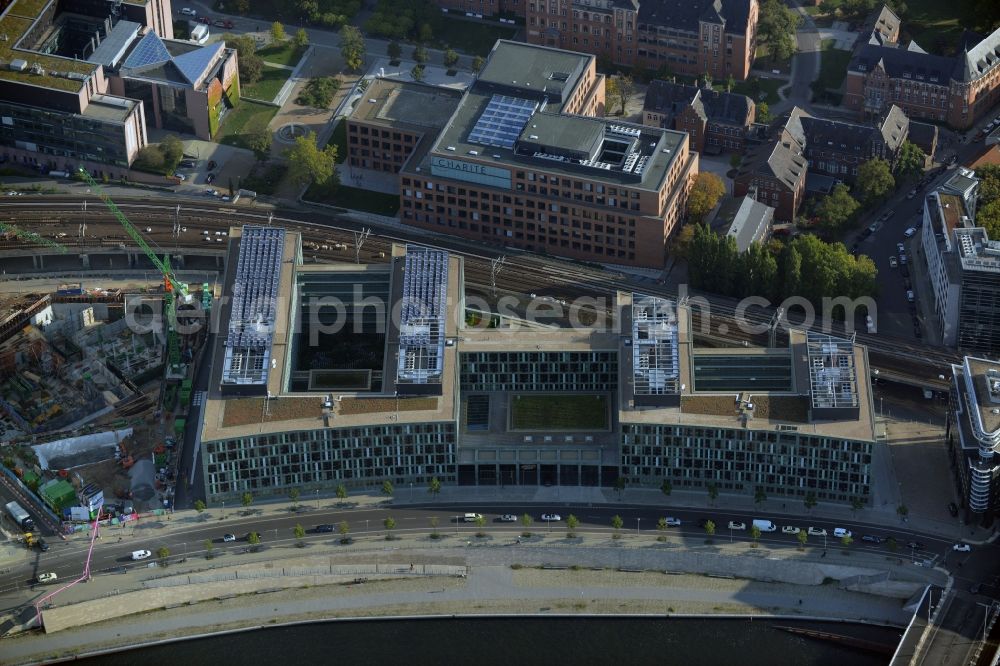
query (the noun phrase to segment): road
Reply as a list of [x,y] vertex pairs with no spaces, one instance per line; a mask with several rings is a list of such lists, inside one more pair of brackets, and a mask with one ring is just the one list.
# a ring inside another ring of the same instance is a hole
[[[95,547],[91,567],[94,572],[146,565],[130,560],[132,550],[147,549],[154,553],[165,545],[176,558],[204,551],[205,540],[212,540],[217,552],[240,553],[247,545],[244,536],[251,531],[260,533],[263,547],[279,542],[292,543],[294,526],[301,523],[305,528],[348,521],[352,536],[367,536],[386,533],[381,521],[391,515],[397,523],[396,532],[429,532],[433,516],[439,520],[439,531],[472,535],[478,528],[457,518],[468,511],[482,513],[487,520],[486,532],[507,534],[512,541],[525,529],[520,523],[499,523],[500,514],[529,515],[535,520],[530,530],[540,533],[564,531],[570,512],[580,520],[580,531],[611,530],[612,516],[619,515],[623,522],[622,532],[656,534],[658,519],[667,515],[681,519],[681,527],[669,528],[669,533],[702,542],[706,534],[697,521],[708,518],[717,524],[715,539],[748,542],[751,538],[749,530],[728,530],[729,520],[750,524],[754,518],[765,517],[779,525],[814,526],[826,529],[829,536],[808,536],[808,547],[816,550],[840,548],[839,540],[832,536],[834,527],[845,527],[855,534],[851,549],[893,555],[888,543],[877,545],[861,541],[864,533],[894,538],[899,545],[894,556],[913,561],[936,559],[951,567],[961,567],[961,582],[992,577],[993,563],[1000,552],[995,545],[975,546],[971,553],[953,553],[950,541],[931,535],[908,531],[902,524],[897,529],[844,520],[835,525],[826,520],[766,511],[754,513],[716,509],[695,510],[662,508],[639,505],[569,506],[540,506],[536,504],[485,505],[402,505],[389,508],[316,509],[308,498],[302,500],[302,513],[243,516],[240,507],[216,510],[202,522],[171,522],[166,518],[147,517],[121,528],[107,528]],[[17,566],[0,578],[0,589],[29,583],[40,572],[56,572],[62,580],[80,574],[89,543],[79,540],[55,543],[48,553],[33,552],[31,565]],[[796,547],[797,537],[779,531],[761,534],[761,543],[778,546]],[[539,516],[547,512],[559,512],[563,520],[544,524]],[[308,540],[327,541],[340,538],[337,534],[308,534]],[[224,533],[236,534],[240,540],[234,543],[222,543]],[[922,547],[912,551],[904,544],[916,540]],[[996,588],[991,584],[983,593],[996,594]],[[220,521],[220,512],[228,517]]]

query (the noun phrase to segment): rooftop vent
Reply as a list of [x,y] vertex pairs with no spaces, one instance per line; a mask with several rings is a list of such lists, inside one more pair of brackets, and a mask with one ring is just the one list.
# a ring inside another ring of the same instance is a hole
[[8,66],[10,70],[17,71],[25,71],[28,67],[28,62],[22,59],[15,59],[10,62]]

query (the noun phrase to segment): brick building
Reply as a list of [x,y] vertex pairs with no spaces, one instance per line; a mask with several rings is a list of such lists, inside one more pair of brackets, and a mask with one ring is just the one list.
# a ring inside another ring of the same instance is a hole
[[716,153],[724,151],[743,152],[745,138],[755,118],[756,106],[751,99],[743,95],[716,91],[712,89],[657,80],[648,85],[643,112],[643,125],[686,131],[690,135],[691,149],[699,152]]
[[618,65],[646,67],[654,71],[665,69],[676,74],[698,76],[708,72],[714,79],[727,79],[730,75],[739,81],[748,77],[757,47],[758,0],[578,0],[574,2],[563,0],[525,0],[527,42],[605,56]]
[[690,151],[687,133],[604,120],[604,80],[593,56],[502,40],[497,43],[476,81],[466,92],[435,141],[423,141],[401,170],[401,217],[402,223],[487,242],[584,260],[662,268],[669,237],[682,222],[686,198],[697,169],[698,154]]
[[1000,100],[1000,28],[986,37],[966,31],[955,57],[929,54],[914,41],[905,46],[899,43],[899,18],[885,9],[868,25],[856,44],[848,69],[844,106],[855,111],[859,119],[879,118],[893,103],[902,108],[909,117],[945,122],[954,129],[969,129]]
[[807,172],[807,161],[803,154],[801,145],[789,137],[783,137],[770,143],[751,149],[747,154],[734,180],[734,196],[740,197],[750,193],[758,201],[775,208],[774,219],[781,222],[793,222],[804,197]]

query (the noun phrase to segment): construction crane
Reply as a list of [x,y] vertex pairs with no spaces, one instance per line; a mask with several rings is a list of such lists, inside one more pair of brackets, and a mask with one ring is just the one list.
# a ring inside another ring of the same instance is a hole
[[79,172],[83,178],[105,204],[130,236],[161,273],[164,279],[164,287],[167,292],[172,292],[176,291],[185,302],[189,302],[191,298],[187,284],[179,282],[174,275],[167,261],[162,260],[150,247],[141,234],[120,210],[110,197],[96,182],[86,169],[80,168]]

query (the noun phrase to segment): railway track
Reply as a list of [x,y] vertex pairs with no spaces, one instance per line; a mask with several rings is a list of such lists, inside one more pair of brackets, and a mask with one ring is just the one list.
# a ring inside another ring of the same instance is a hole
[[[467,284],[476,286],[483,293],[491,290],[492,260],[504,255],[507,262],[497,277],[497,289],[508,292],[554,296],[558,300],[570,300],[581,295],[609,299],[618,291],[637,291],[676,300],[679,296],[674,289],[623,271],[492,247],[438,235],[429,236],[406,229],[390,228],[368,237],[360,258],[367,264],[382,260],[393,242],[415,242],[459,253],[464,257]],[[951,373],[951,365],[961,362],[961,355],[948,348],[912,344],[909,340],[855,332],[839,321],[822,320],[822,329],[832,335],[851,336],[868,347],[872,366],[926,381],[928,386],[943,387]],[[140,227],[156,224],[151,239],[171,238],[170,245],[193,247],[201,246],[200,229],[217,230],[241,223],[267,224],[270,216],[262,211],[220,206],[194,200],[180,203],[179,219],[188,229],[186,237],[174,238],[164,227],[164,221],[172,222],[177,211],[177,204],[136,203],[125,200],[117,204]],[[61,228],[66,237],[53,239],[66,246],[79,248],[112,247],[127,241],[123,233],[113,232],[99,238],[78,238],[66,231],[67,226],[74,228],[85,220],[89,230],[99,227],[117,228],[117,222],[93,204],[84,214],[78,199],[48,198],[44,201],[3,202],[0,206],[0,220],[9,219],[21,226]],[[339,217],[309,212],[275,211],[271,222],[302,233],[304,243],[346,243],[347,250],[303,250],[307,257],[353,259],[354,232],[363,225]],[[708,323],[696,312],[693,323],[695,330],[708,330],[712,336],[739,342],[755,340],[755,334],[742,330],[742,326],[767,327],[774,315],[774,308],[754,308],[739,312],[739,300],[693,292],[711,305]],[[0,240],[0,249],[42,249],[44,245]],[[37,233],[46,233],[40,228],[30,229]],[[165,253],[174,248],[160,246]],[[797,323],[790,315],[791,325]]]

